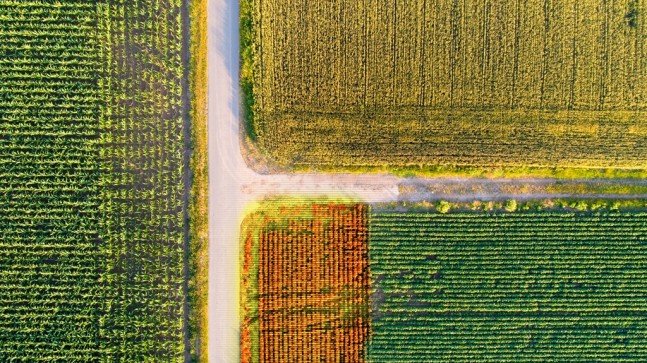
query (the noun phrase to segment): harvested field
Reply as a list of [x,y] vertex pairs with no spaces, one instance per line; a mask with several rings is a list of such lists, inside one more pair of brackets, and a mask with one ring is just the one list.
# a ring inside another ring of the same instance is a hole
[[252,6],[253,40],[249,49],[243,49],[243,62],[253,62],[253,71],[243,72],[243,83],[247,92],[253,83],[253,133],[262,149],[279,164],[296,169],[395,165],[449,165],[494,167],[511,166],[613,168],[647,168],[647,0],[593,1],[392,0],[388,2],[339,0],[322,2],[304,0],[274,1],[248,0]]

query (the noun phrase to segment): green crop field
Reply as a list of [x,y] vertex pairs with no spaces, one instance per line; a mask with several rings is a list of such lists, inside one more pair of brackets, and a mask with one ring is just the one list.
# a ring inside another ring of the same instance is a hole
[[567,210],[502,212],[409,213],[388,211],[372,212],[369,221],[369,263],[371,271],[371,336],[368,346],[368,357],[371,362],[483,362],[487,361],[506,362],[638,362],[647,360],[647,283],[647,211],[643,210],[571,212]]
[[185,259],[187,196],[187,172],[186,77],[183,4],[181,0],[147,2],[124,0],[86,1],[0,0],[0,317],[0,361],[97,362],[184,361],[188,353]]
[[98,140],[99,90],[96,74],[101,68],[96,35],[97,14],[95,3],[72,2],[56,7],[44,2],[0,1],[0,310],[2,317],[0,324],[0,361],[8,361],[18,358],[25,362],[50,359],[91,361],[100,357],[101,326],[98,322],[103,308],[104,292],[99,282],[104,258],[99,248],[100,164],[97,146]]
[[247,130],[265,152],[280,165],[295,168],[440,165],[474,167],[647,168],[647,0],[593,1],[404,0],[378,1],[245,0],[243,4],[242,82],[247,112],[253,119]]

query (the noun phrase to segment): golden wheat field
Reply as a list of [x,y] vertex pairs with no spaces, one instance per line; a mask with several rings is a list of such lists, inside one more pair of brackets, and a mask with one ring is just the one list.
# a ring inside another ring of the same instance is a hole
[[386,165],[432,165],[647,168],[647,0],[545,0],[541,1],[503,0],[250,0],[252,8],[254,125],[260,147],[280,164],[289,167],[381,166]]

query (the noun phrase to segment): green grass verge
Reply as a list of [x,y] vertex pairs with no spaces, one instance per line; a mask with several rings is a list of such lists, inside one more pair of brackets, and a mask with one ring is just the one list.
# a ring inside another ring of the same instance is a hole
[[288,168],[293,172],[361,173],[387,173],[402,177],[473,177],[496,178],[550,178],[570,180],[575,179],[647,179],[647,169],[609,169],[575,168],[526,167],[479,167],[475,166],[427,165],[387,165],[385,166],[366,166],[318,167],[302,167]]
[[647,209],[647,199],[583,199],[573,198],[567,199],[561,198],[551,199],[520,201],[513,200],[501,201],[481,201],[477,200],[466,202],[458,202],[441,200],[432,202],[427,201],[413,202],[401,202],[379,203],[373,205],[374,210],[391,210],[395,209],[413,212],[437,212],[442,214],[456,212],[484,212],[488,213],[497,212],[532,211],[561,211],[570,212],[574,211],[583,212],[618,211],[631,211]]
[[252,0],[240,0],[240,23],[239,27],[240,33],[240,63],[241,67],[240,74],[240,80],[242,104],[242,116],[245,132],[252,142],[256,142],[257,138],[257,128],[255,124],[254,113],[255,102],[254,95],[254,40],[253,17],[253,4]]
[[240,257],[240,265],[242,269],[240,302],[241,306],[241,362],[246,363],[255,363],[259,362],[259,351],[260,343],[258,313],[258,270],[259,266],[258,247],[258,234],[254,232],[263,225],[263,217],[261,213],[256,212],[248,215],[243,221],[241,227],[241,244],[243,247]]
[[208,249],[208,176],[207,143],[207,0],[193,0],[190,7],[191,37],[190,41],[191,57],[190,68],[191,126],[192,153],[191,158],[192,181],[189,211],[190,215],[190,257],[189,306],[191,314],[189,316],[189,331],[191,346],[191,358],[193,362],[208,363]]
[[639,194],[647,196],[647,185],[618,184],[608,183],[583,183],[563,184],[557,183],[546,186],[546,191],[551,193],[562,194],[580,194],[584,195],[589,194],[625,195],[637,195]]

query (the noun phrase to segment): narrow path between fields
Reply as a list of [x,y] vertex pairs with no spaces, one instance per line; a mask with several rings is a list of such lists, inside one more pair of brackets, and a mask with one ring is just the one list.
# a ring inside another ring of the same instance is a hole
[[[544,191],[545,187],[559,181],[548,179],[467,179],[460,178],[404,179],[388,175],[330,174],[260,175],[247,168],[240,151],[239,134],[239,39],[238,26],[239,6],[237,0],[210,0],[208,16],[208,101],[209,113],[208,117],[209,191],[209,227],[210,231],[209,254],[209,356],[211,362],[239,362],[239,227],[244,213],[254,202],[271,195],[315,195],[357,198],[366,202],[412,201],[445,199],[452,200],[567,197],[575,195],[566,193],[556,194]],[[647,185],[647,181],[623,181],[620,183]],[[598,194],[590,197],[610,197],[615,195]],[[582,179],[571,183],[584,183]]]

